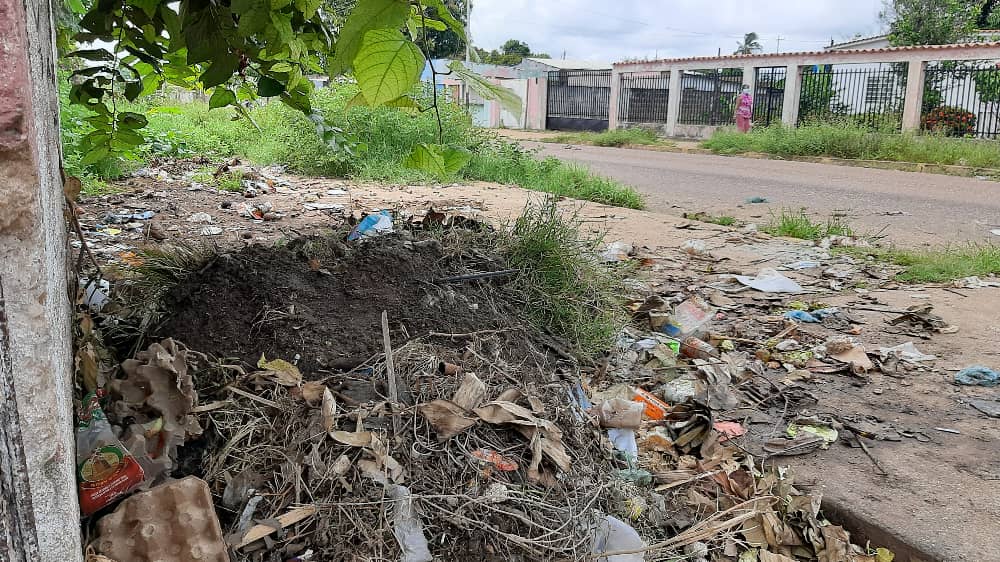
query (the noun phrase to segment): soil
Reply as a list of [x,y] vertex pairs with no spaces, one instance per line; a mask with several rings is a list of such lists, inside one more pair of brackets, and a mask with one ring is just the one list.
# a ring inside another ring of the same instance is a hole
[[[243,361],[255,363],[261,352],[291,360],[298,353],[309,369],[336,369],[380,352],[380,310],[390,310],[393,342],[433,329],[440,330],[444,312],[456,332],[488,329],[491,317],[465,313],[461,306],[423,307],[423,299],[439,290],[426,283],[435,277],[467,271],[431,248],[406,248],[404,239],[366,243],[337,257],[335,252],[320,260],[330,276],[309,269],[310,252],[293,245],[266,250],[247,246],[246,234],[259,243],[342,227],[352,213],[382,208],[415,214],[434,208],[461,208],[500,223],[514,215],[537,194],[490,184],[451,186],[380,186],[322,179],[288,177],[292,190],[266,196],[288,214],[277,222],[253,222],[218,206],[233,195],[208,191],[186,192],[182,183],[139,180],[123,194],[83,202],[81,220],[87,227],[111,209],[153,207],[166,227],[176,225],[166,243],[206,240],[185,217],[200,210],[210,211],[227,234],[210,239],[233,252],[198,275],[199,291],[192,277],[188,292],[173,295],[186,317],[175,315],[161,331],[201,349],[230,350]],[[1000,367],[996,345],[1000,331],[1000,289],[958,289],[959,295],[939,287],[888,287],[869,292],[890,308],[930,302],[958,334],[932,334],[929,340],[915,339],[919,350],[940,356],[929,368],[907,371],[900,379],[877,374],[864,378],[824,374],[803,385],[820,400],[811,408],[818,412],[836,412],[906,432],[924,432],[930,440],[868,441],[870,450],[890,475],[877,474],[869,457],[860,449],[837,445],[818,453],[778,461],[795,467],[799,477],[824,493],[830,507],[842,508],[865,526],[884,529],[902,544],[913,546],[912,554],[897,556],[897,562],[924,560],[961,561],[1000,560],[996,537],[1000,530],[1000,497],[996,489],[1000,420],[988,418],[967,404],[970,398],[997,399],[997,390],[954,386],[954,371],[973,364]],[[805,259],[816,249],[802,241],[751,239],[734,229],[684,220],[676,213],[643,212],[563,200],[562,207],[576,211],[590,230],[607,232],[606,241],[629,241],[646,260],[641,276],[656,288],[678,291],[718,273],[754,274],[760,269]],[[858,339],[871,350],[914,339],[888,332],[882,313],[858,312],[869,321]],[[92,239],[105,263],[123,263],[118,254],[151,241],[131,230],[113,238]],[[810,297],[843,307],[858,299],[858,291],[822,289],[822,279],[787,270],[785,274],[820,292]],[[350,195],[330,198],[345,203],[345,212],[300,211],[304,194],[342,188]],[[677,249],[690,239],[703,240],[717,260],[688,259]],[[228,324],[219,317],[238,315],[251,325],[268,310],[272,316],[252,330]],[[384,252],[393,272],[374,262],[365,270],[363,252]],[[463,287],[452,287],[461,302],[482,303]],[[350,305],[366,304],[366,299],[376,300],[365,315],[350,315]],[[393,284],[399,291],[371,290],[376,282]],[[357,273],[338,269],[339,263],[356,265]],[[149,193],[168,190],[168,198],[151,198]],[[403,258],[429,269],[400,265]]]
[[415,242],[396,235],[347,245],[332,237],[301,238],[278,248],[255,245],[238,252],[221,255],[201,271],[190,276],[167,294],[165,308],[171,314],[157,331],[157,336],[175,338],[221,356],[234,357],[253,365],[263,355],[269,358],[296,359],[303,372],[351,370],[382,351],[381,312],[388,311],[391,337],[397,344],[432,332],[465,333],[500,328],[505,321],[487,313],[488,304],[475,284],[437,284],[439,278],[466,273],[466,266],[445,256],[441,244],[431,238]]

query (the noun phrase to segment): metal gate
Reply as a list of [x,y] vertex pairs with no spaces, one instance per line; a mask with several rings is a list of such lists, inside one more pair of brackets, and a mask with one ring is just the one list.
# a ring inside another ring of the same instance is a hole
[[767,126],[781,122],[783,107],[786,73],[786,67],[756,68],[756,76],[754,93],[753,124],[761,126]]
[[546,130],[583,130],[600,131],[607,130],[609,123],[609,110],[611,87],[611,70],[564,70],[548,72]]

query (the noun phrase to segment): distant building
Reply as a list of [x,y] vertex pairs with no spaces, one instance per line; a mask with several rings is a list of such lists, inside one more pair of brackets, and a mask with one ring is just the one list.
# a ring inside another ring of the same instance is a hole
[[520,77],[525,78],[530,78],[545,77],[548,72],[564,70],[568,71],[577,70],[612,70],[612,64],[608,62],[565,59],[551,59],[532,57],[527,57],[519,64],[514,67],[520,72]]

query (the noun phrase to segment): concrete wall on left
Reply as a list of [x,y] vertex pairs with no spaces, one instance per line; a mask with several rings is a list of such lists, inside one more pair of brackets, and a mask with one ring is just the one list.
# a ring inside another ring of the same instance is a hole
[[78,504],[74,478],[75,452],[72,398],[71,309],[67,288],[67,232],[60,170],[59,121],[51,0],[0,0],[0,392],[0,535],[0,560],[70,562],[81,561]]

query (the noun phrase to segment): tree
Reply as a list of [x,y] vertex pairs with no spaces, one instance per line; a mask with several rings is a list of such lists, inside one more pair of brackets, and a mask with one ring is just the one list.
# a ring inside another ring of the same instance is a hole
[[500,50],[494,49],[490,51],[479,48],[475,48],[476,53],[481,62],[491,64],[509,66],[514,66],[521,63],[523,59],[528,57],[547,58],[551,58],[548,54],[540,53],[532,53],[529,45],[524,42],[514,39],[509,39],[501,46]]
[[895,46],[920,45],[934,45],[955,43],[967,38],[977,27],[977,22],[981,19],[988,22],[993,2],[962,0],[887,0],[880,18],[888,24],[890,42]]
[[[449,27],[432,23],[427,29],[426,43],[422,46],[427,57],[432,59],[459,58],[464,55],[466,41],[463,33],[462,37]],[[344,22],[351,11],[357,5],[359,0],[323,0],[324,6],[333,17],[334,27],[339,28]],[[467,25],[465,16],[467,0],[443,0],[444,5],[448,10],[463,27]],[[426,10],[428,17],[434,18],[433,10]]]
[[759,35],[755,32],[751,32],[746,34],[745,35],[743,41],[738,43],[738,47],[734,54],[739,55],[750,55],[762,51],[762,46],[759,41]]
[[[133,101],[156,90],[165,83],[211,92],[209,105],[212,109],[230,106],[247,116],[241,101],[259,98],[274,98],[309,115],[325,141],[342,150],[346,139],[341,130],[327,126],[322,116],[311,111],[310,96],[313,86],[305,74],[326,72],[332,76],[352,72],[360,91],[353,103],[377,106],[417,107],[416,101],[408,96],[424,69],[428,30],[448,29],[465,39],[464,25],[449,12],[444,0],[359,0],[341,21],[324,8],[331,4],[343,5],[347,0],[95,0],[89,8],[80,0],[64,0],[75,14],[84,11],[74,40],[90,46],[67,55],[88,62],[73,73],[70,102],[87,107],[93,114],[85,121],[95,129],[80,141],[86,153],[81,162],[85,166],[136,148],[145,141],[141,131],[148,122],[143,114],[118,109],[121,100]],[[448,68],[478,94],[497,99],[519,111],[514,93],[489,83],[456,62]],[[422,145],[412,162],[426,170],[443,169],[461,160],[455,149],[439,145]],[[444,135],[439,125],[439,143]]]

